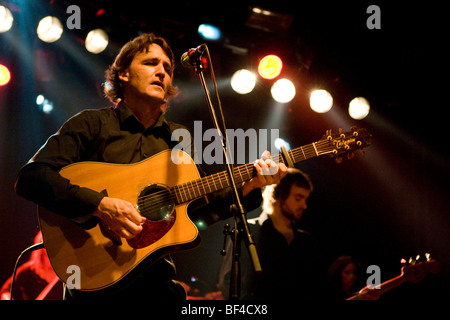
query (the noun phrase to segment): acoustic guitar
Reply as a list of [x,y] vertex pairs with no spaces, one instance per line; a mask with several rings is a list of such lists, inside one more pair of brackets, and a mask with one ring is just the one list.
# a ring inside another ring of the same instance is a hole
[[[42,207],[38,206],[38,218],[48,256],[55,273],[66,285],[74,270],[80,269],[78,290],[93,291],[107,288],[115,284],[125,277],[135,278],[156,260],[169,253],[190,248],[197,244],[198,230],[187,214],[187,206],[192,201],[231,186],[226,171],[200,178],[196,165],[187,153],[180,150],[166,150],[138,163],[130,164],[116,164],[96,162],[79,162],[62,168],[60,174],[74,184],[101,192],[111,197],[123,199],[135,205],[141,215],[147,218],[142,231],[135,238],[127,240],[120,238],[100,222],[93,228],[86,230],[62,215],[57,214]],[[352,128],[350,132],[328,133],[319,141],[288,151],[284,147],[280,154],[271,157],[276,162],[284,162],[289,166],[311,158],[329,154],[334,157],[369,146],[371,142],[371,135],[367,130]],[[235,167],[233,173],[237,184],[251,179],[255,175],[252,163]]]

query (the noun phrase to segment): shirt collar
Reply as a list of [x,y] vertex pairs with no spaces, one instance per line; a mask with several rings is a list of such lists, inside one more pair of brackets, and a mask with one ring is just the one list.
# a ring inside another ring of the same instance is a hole
[[[142,128],[142,130],[145,130],[143,126],[136,116],[134,114],[124,102],[122,101],[117,105],[116,110],[118,114],[119,120],[122,125],[128,122],[128,121],[132,121],[135,123],[139,124]],[[148,128],[148,130],[154,129],[159,127],[169,129],[169,125],[167,121],[162,112],[161,113],[157,121],[152,127]]]

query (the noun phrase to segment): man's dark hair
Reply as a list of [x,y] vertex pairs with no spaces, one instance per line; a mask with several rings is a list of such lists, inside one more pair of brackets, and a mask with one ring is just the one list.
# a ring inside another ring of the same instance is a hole
[[298,187],[302,187],[311,191],[313,191],[313,187],[312,183],[307,175],[300,170],[295,168],[289,168],[286,174],[281,180],[275,187],[273,193],[273,199],[285,199],[289,196],[291,188],[293,184],[297,185]]

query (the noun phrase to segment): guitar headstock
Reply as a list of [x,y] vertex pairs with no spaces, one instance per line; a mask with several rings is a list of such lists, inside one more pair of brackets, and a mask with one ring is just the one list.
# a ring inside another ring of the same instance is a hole
[[410,281],[414,283],[417,283],[423,279],[427,274],[431,273],[435,274],[440,271],[440,266],[439,262],[431,258],[431,254],[427,253],[422,257],[418,255],[414,258],[409,258],[409,260],[401,259],[401,262],[403,266],[401,270],[402,271],[401,276],[405,278],[406,281]]
[[360,128],[352,127],[349,132],[344,132],[341,128],[338,133],[332,133],[331,130],[327,130],[326,134],[316,143],[316,146],[319,154],[327,154],[333,157],[339,158],[344,154],[351,154],[357,150],[361,150],[371,144],[371,139],[372,135],[364,128]]

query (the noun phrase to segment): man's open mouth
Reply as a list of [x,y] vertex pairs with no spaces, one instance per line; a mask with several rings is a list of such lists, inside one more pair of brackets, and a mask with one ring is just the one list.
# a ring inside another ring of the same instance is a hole
[[155,81],[150,84],[158,86],[164,89],[162,82],[158,81]]

